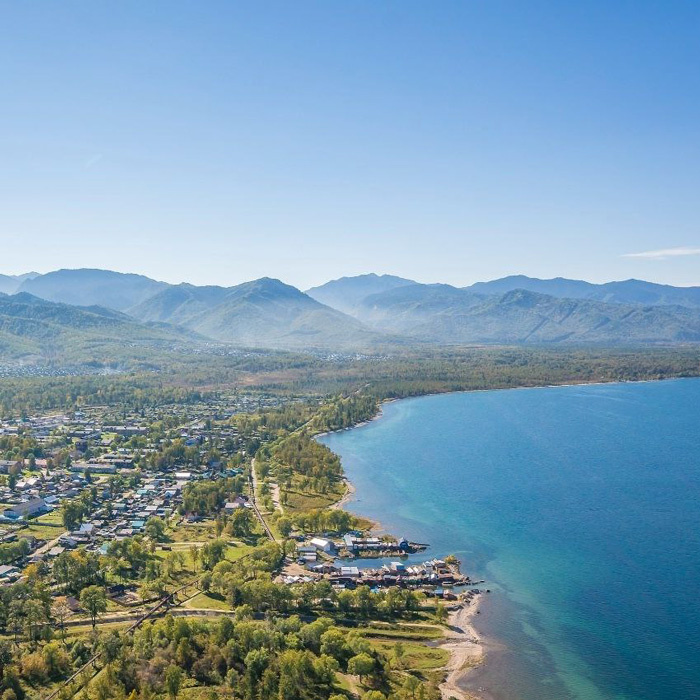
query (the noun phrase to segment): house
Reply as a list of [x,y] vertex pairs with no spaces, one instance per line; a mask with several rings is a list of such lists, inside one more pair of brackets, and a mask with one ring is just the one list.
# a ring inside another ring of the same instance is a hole
[[42,482],[41,478],[35,477],[30,477],[30,478],[19,480],[16,484],[16,489],[21,491],[34,489],[40,487]]
[[19,460],[0,460],[0,474],[5,474],[9,473],[10,469],[16,468],[18,471],[22,466],[22,462]]
[[83,473],[88,472],[94,474],[115,474],[117,471],[116,466],[110,464],[100,463],[82,463],[76,462],[69,468],[71,472],[78,473]]
[[309,541],[311,545],[318,550],[328,553],[332,552],[334,548],[334,543],[328,539],[322,538],[313,538]]
[[238,508],[243,507],[247,505],[247,501],[240,496],[237,496],[234,500],[226,503],[224,509],[227,513],[231,513]]
[[7,580],[18,577],[20,573],[19,568],[11,565],[2,565],[0,568],[0,579]]
[[64,534],[60,536],[58,541],[66,548],[75,548],[79,542],[77,540],[69,535]]
[[378,537],[370,537],[364,538],[356,536],[352,534],[348,534],[343,537],[345,547],[350,551],[379,550],[386,546]]
[[28,501],[15,504],[9,508],[6,508],[3,512],[4,517],[12,520],[25,519],[37,514],[49,511],[43,498],[35,498]]

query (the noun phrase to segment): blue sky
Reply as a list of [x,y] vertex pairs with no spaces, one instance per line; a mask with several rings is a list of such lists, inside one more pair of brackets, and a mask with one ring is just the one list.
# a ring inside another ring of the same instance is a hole
[[139,272],[172,282],[232,284],[268,274],[304,288],[338,276],[374,271],[461,285],[514,273],[605,281],[635,277],[676,284],[700,284],[700,5],[697,1],[505,2],[499,0],[258,2],[13,2],[0,2],[3,40],[0,44],[0,272],[46,271],[62,267],[99,267]]

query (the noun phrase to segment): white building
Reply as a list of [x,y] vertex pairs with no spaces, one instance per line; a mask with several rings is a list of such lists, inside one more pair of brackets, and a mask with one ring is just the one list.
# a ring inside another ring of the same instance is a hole
[[318,550],[328,553],[334,549],[334,545],[332,541],[324,538],[314,538],[310,540],[310,544]]

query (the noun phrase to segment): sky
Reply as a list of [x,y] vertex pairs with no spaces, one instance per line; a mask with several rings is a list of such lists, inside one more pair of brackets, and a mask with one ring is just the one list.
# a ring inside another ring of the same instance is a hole
[[333,278],[372,271],[461,286],[510,274],[571,277],[599,282],[633,277],[678,285],[700,285],[700,2],[686,1],[443,0],[439,2],[358,0],[101,2],[0,0],[0,96],[0,272],[8,274],[90,266],[144,274],[164,281],[230,285],[263,276],[276,277],[304,289]]

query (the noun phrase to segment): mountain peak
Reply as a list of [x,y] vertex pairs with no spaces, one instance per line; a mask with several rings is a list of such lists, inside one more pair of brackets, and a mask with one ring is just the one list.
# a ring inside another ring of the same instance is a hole
[[387,274],[381,275],[374,273],[369,273],[352,277],[343,277],[314,288],[309,289],[306,293],[312,298],[319,302],[348,314],[353,315],[357,308],[367,297],[400,287],[416,284],[411,280]]
[[116,310],[123,311],[137,304],[169,285],[156,281],[142,275],[89,268],[80,269],[62,269],[32,278],[25,279],[19,287],[19,291],[25,291],[48,301],[61,302],[78,306],[105,306]]

